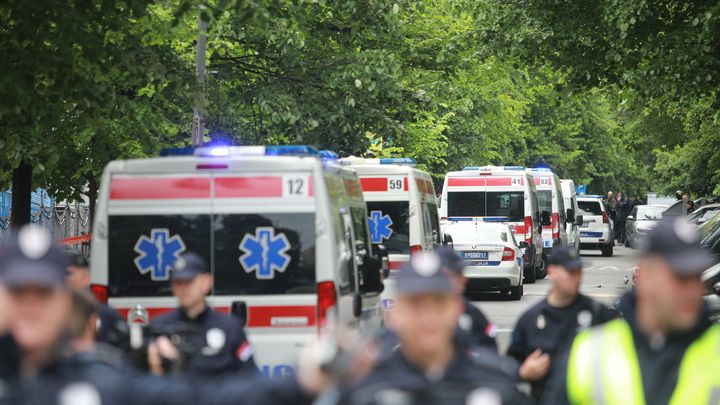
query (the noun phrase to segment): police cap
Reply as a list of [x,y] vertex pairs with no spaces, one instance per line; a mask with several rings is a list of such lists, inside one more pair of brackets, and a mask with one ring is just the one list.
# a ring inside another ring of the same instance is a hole
[[191,280],[203,273],[209,273],[209,269],[206,261],[202,257],[197,254],[192,252],[188,252],[181,255],[175,262],[172,267],[171,276],[171,280],[174,281]]
[[574,246],[560,246],[553,248],[548,258],[548,264],[562,266],[568,271],[581,271],[583,264],[580,255]]
[[448,275],[443,269],[443,265],[439,254],[434,253],[419,253],[412,256],[410,261],[401,269],[397,277],[396,284],[398,294],[405,295],[436,294],[452,294],[454,291],[452,283]]
[[43,228],[33,225],[27,225],[12,233],[8,241],[0,253],[0,277],[5,285],[12,290],[32,286],[38,286],[52,288],[64,288],[66,284],[67,268],[69,261],[60,247],[53,242],[50,232]]

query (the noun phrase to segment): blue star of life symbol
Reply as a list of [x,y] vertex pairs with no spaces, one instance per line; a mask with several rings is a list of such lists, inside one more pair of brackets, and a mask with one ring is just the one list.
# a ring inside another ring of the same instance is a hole
[[284,272],[289,264],[291,259],[287,252],[291,246],[284,233],[275,234],[274,228],[270,227],[258,227],[255,231],[255,235],[250,234],[246,234],[238,247],[245,252],[239,259],[242,266],[247,273],[255,272],[256,278],[262,280],[274,279],[275,271]]
[[382,243],[383,239],[389,239],[393,233],[391,226],[394,223],[388,214],[383,216],[382,211],[371,211],[369,222],[372,243],[375,244]]
[[134,251],[140,254],[134,261],[138,271],[142,274],[150,273],[152,281],[165,281],[169,279],[169,274],[172,266],[179,257],[180,254],[186,250],[186,246],[179,235],[170,236],[169,228],[153,228],[150,233],[150,237],[141,234],[134,247]]

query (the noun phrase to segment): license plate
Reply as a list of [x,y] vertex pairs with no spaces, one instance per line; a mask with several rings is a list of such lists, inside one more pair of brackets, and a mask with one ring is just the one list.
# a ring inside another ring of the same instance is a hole
[[487,260],[489,256],[488,257],[488,252],[464,252],[462,257],[465,259],[482,260]]

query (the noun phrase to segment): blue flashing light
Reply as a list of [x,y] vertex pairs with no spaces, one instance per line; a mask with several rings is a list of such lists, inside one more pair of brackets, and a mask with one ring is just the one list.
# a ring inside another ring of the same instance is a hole
[[195,148],[191,146],[187,146],[185,147],[178,147],[166,148],[161,150],[159,155],[163,157],[176,156],[191,156],[194,154]]
[[319,151],[319,157],[323,160],[331,160],[335,161],[339,159],[338,155],[334,151],[328,150],[323,150]]
[[225,157],[230,155],[230,150],[226,147],[213,147],[208,150],[208,155],[214,157]]
[[416,163],[417,162],[413,159],[409,158],[381,158],[379,162],[381,164],[394,164],[415,165]]
[[481,167],[477,166],[468,166],[463,168],[463,171],[476,171],[481,169]]
[[519,171],[525,170],[525,167],[523,166],[504,166],[505,171],[506,170]]
[[279,145],[275,146],[265,146],[265,156],[309,156],[318,157],[320,154],[317,149],[311,146],[305,145]]
[[552,170],[550,168],[546,167],[538,167],[534,168],[530,168],[529,170],[533,172],[552,172]]
[[448,221],[455,222],[469,222],[474,221],[477,219],[473,217],[450,217],[449,216]]

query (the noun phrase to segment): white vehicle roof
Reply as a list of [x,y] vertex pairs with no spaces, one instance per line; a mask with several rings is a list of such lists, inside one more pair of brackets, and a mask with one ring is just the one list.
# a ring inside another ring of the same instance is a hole
[[563,194],[568,196],[569,197],[576,194],[575,184],[573,180],[569,179],[561,179],[560,181],[561,187]]
[[486,166],[469,166],[460,171],[447,172],[447,177],[476,177],[480,175],[487,176],[523,176],[525,172],[525,168],[521,166]]

